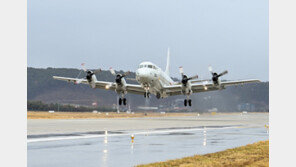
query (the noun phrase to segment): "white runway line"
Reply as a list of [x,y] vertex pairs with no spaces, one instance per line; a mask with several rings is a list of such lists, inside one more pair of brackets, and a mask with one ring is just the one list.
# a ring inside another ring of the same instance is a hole
[[[157,130],[141,132],[133,132],[122,134],[112,134],[104,135],[106,134],[94,135],[75,136],[59,137],[40,138],[36,139],[27,139],[27,143],[42,142],[56,141],[67,140],[82,139],[97,138],[101,137],[124,136],[129,136],[133,134],[135,135],[152,134],[170,133],[177,132],[182,132],[197,131],[201,131],[205,129],[203,128],[193,128],[191,129],[181,129],[163,130]],[[204,127],[208,130],[232,129],[233,128],[241,128],[239,127],[228,127],[216,128],[212,128]]]

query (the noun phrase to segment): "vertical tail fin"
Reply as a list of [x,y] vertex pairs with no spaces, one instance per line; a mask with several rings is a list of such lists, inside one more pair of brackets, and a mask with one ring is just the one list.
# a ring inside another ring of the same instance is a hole
[[170,64],[170,50],[168,47],[167,56],[167,61],[165,73],[169,76],[170,76],[170,70],[169,72]]

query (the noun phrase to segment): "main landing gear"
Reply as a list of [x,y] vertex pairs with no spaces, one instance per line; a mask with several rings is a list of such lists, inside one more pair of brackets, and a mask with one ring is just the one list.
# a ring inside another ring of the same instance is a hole
[[189,104],[187,105],[191,107],[191,99],[187,99],[189,100],[185,99],[184,102],[184,106],[188,106],[186,105]]
[[119,98],[119,105],[123,105],[121,104],[126,105],[127,103],[126,102],[126,98]]
[[161,96],[160,93],[157,93],[156,96],[157,99],[160,99]]

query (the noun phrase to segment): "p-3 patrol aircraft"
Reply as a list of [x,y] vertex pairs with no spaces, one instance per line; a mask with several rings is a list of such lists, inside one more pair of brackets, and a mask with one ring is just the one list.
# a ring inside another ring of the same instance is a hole
[[151,94],[155,95],[157,99],[161,98],[165,98],[169,96],[180,95],[185,95],[184,106],[191,106],[192,104],[190,97],[191,93],[196,93],[210,91],[225,89],[226,86],[237,85],[241,85],[247,83],[255,83],[260,81],[256,79],[252,79],[231,81],[221,81],[220,77],[228,73],[227,71],[220,73],[213,72],[212,67],[209,67],[209,70],[212,76],[210,80],[197,80],[198,76],[197,75],[190,77],[184,74],[182,66],[179,69],[181,76],[181,81],[177,82],[173,81],[170,75],[169,69],[170,67],[170,53],[168,49],[167,62],[165,71],[162,71],[161,68],[150,62],[141,62],[136,71],[136,76],[135,80],[140,84],[130,84],[126,82],[125,77],[131,72],[127,72],[123,74],[117,73],[110,67],[110,71],[115,77],[115,82],[99,81],[97,80],[95,74],[99,73],[101,70],[94,71],[83,69],[86,73],[86,78],[72,78],[56,76],[53,76],[54,79],[71,82],[75,84],[89,84],[93,88],[98,88],[102,89],[115,91],[120,97],[118,101],[119,105],[126,105],[127,102],[125,96],[128,93],[143,95],[145,98],[149,98]]

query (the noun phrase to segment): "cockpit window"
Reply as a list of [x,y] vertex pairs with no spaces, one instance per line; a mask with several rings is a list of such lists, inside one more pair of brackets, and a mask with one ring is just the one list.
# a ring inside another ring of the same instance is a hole
[[156,66],[152,65],[142,64],[144,65],[139,65],[139,68],[147,68],[158,69]]

